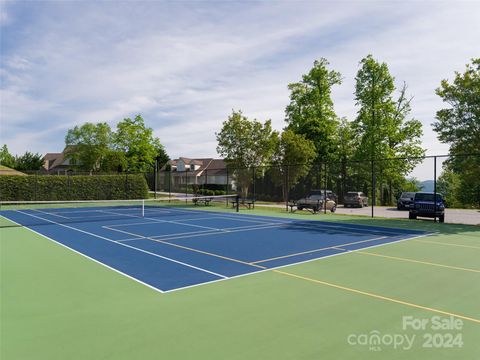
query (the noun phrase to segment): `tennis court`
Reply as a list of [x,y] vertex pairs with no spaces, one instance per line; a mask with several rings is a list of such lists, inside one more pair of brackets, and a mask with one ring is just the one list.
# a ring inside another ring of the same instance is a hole
[[351,251],[429,235],[427,232],[347,224],[339,225],[318,221],[288,220],[262,216],[245,216],[233,212],[228,214],[168,206],[166,200],[140,206],[126,202],[122,205],[100,202],[101,206],[86,202],[77,208],[60,203],[44,208],[39,204],[33,209],[1,211],[2,216],[133,279],[162,292],[167,292],[309,261],[331,256],[344,254]]
[[[453,357],[473,359],[479,354],[478,335],[480,316],[478,307],[480,232],[477,226],[440,224],[429,221],[410,221],[349,217],[333,214],[288,213],[284,209],[266,208],[236,212],[228,198],[211,201],[208,206],[196,206],[188,199],[19,203],[3,206],[0,212],[2,292],[2,325],[9,329],[3,340],[5,358],[40,359],[83,359],[87,358],[122,359],[292,359],[337,358],[373,359],[396,358],[449,359]],[[405,319],[432,321],[434,317],[447,321],[461,321],[461,327],[447,330],[415,329],[404,325]],[[374,346],[360,339],[379,335],[383,339],[389,336],[413,340],[411,346],[383,342]],[[429,334],[442,342],[428,349],[424,336]],[[459,341],[448,343],[449,336]]]

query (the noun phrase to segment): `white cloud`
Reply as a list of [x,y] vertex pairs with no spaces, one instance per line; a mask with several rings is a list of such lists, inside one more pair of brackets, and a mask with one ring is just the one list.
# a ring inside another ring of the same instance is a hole
[[[0,74],[2,81],[1,112],[2,138],[15,152],[32,151],[56,151],[62,148],[65,129],[86,121],[106,121],[112,124],[124,118],[141,113],[165,145],[170,156],[215,156],[215,133],[233,109],[242,109],[247,116],[263,119],[271,118],[277,130],[284,126],[284,109],[288,102],[287,83],[299,80],[317,58],[326,56],[333,68],[344,74],[344,84],[333,91],[337,114],[353,119],[356,111],[353,100],[354,80],[359,60],[370,53],[382,61],[386,61],[399,83],[405,80],[413,97],[413,115],[425,124],[424,144],[431,152],[446,152],[448,147],[438,143],[430,127],[437,109],[443,105],[433,92],[443,77],[450,77],[475,55],[476,41],[480,36],[475,16],[479,9],[478,4],[472,3],[394,2],[383,5],[369,1],[332,3],[300,2],[252,3],[246,5],[231,3],[158,3],[154,2],[118,3],[55,3],[36,9],[30,24],[10,30],[17,38],[15,44],[1,40],[5,55]],[[16,7],[14,3],[8,10],[16,17]],[[23,141],[23,134],[28,134],[28,142]]]

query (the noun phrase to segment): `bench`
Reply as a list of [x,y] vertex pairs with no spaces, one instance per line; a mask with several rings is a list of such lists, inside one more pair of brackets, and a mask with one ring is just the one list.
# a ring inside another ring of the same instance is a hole
[[254,209],[255,207],[255,199],[245,199],[239,198],[232,201],[232,207],[235,208],[240,205],[241,205],[249,209]]
[[312,213],[313,214],[317,214],[320,209],[322,208],[321,203],[323,202],[319,201],[318,200],[316,206],[311,205],[313,204],[309,204],[302,206],[301,205],[301,209],[298,209],[298,206],[296,201],[295,200],[291,200],[289,201],[288,201],[287,205],[290,209],[290,212],[293,213],[297,211],[298,210],[306,210]]
[[214,198],[210,198],[200,197],[202,198],[197,197],[193,197],[192,200],[195,206],[201,205],[202,202],[205,206],[208,206],[213,199]]

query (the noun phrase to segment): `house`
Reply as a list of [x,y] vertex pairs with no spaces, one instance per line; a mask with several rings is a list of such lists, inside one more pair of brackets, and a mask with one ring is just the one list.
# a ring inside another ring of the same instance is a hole
[[169,183],[167,179],[169,174],[171,185],[175,188],[181,187],[187,185],[201,185],[212,188],[225,188],[228,184],[230,188],[234,188],[233,176],[229,175],[225,161],[223,159],[205,158],[192,159],[190,158],[180,157],[180,158],[168,161],[166,165],[160,170],[160,176],[164,179],[163,183],[166,188]]
[[47,153],[43,158],[44,164],[43,162],[42,170],[51,174],[56,174],[60,175],[62,174],[66,174],[70,171],[74,170],[75,164],[67,157],[67,153],[73,150],[73,146],[68,146],[60,153]]

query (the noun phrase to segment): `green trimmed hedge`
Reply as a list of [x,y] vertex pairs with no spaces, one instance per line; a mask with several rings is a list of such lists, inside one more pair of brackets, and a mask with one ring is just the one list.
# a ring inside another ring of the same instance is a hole
[[80,175],[76,176],[50,175],[26,176],[0,176],[0,201],[18,201],[79,200],[143,199],[148,197],[148,187],[144,176],[140,174],[126,175]]

